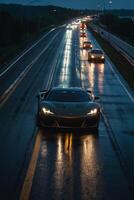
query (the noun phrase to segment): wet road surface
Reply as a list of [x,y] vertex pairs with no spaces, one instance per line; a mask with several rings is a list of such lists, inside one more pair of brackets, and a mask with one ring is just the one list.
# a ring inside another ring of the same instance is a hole
[[105,126],[101,122],[100,129],[100,133],[99,137],[96,136],[90,133],[82,134],[78,132],[66,133],[43,133],[44,137],[41,145],[40,152],[37,165],[32,188],[30,200],[56,199],[56,200],[65,199],[65,200],[69,199],[71,200],[76,199],[80,200],[93,199],[107,199],[111,200],[116,199],[131,199],[128,187],[124,177],[121,171],[120,166],[114,153],[112,147],[106,134]]
[[[81,49],[82,42],[86,39],[79,39],[79,29],[67,30],[63,28],[55,32],[59,32],[52,43],[48,48],[48,51],[44,52],[33,66],[22,82],[18,86],[15,91],[2,107],[0,115],[0,125],[2,131],[1,136],[3,139],[0,143],[1,149],[2,163],[0,167],[0,174],[1,178],[0,183],[3,199],[19,199],[22,187],[32,152],[34,142],[37,132],[36,122],[37,102],[35,96],[40,89],[49,87],[49,85],[66,87],[75,86],[81,86],[85,88],[92,88],[95,94],[100,96],[100,104],[102,107],[102,113],[99,131],[99,136],[93,135],[92,132],[83,134],[79,131],[65,132],[42,132],[43,139],[41,143],[37,164],[33,180],[31,191],[29,195],[31,200],[38,199],[85,199],[104,199],[108,200],[117,199],[132,199],[134,182],[134,149],[133,151],[134,141],[132,140],[134,133],[134,127],[133,123],[134,115],[134,105],[133,94],[107,57],[105,64],[95,64],[87,62],[87,52]],[[87,33],[95,48],[98,44],[90,33]],[[50,73],[54,67],[54,74]],[[41,49],[39,46],[38,50],[40,53]]]
[[[69,133],[43,133],[44,138],[41,147],[31,193],[30,199],[52,199],[132,199],[128,185],[128,177],[126,178],[117,154],[109,137],[107,128],[104,120],[102,117],[99,132],[99,137],[97,137],[91,133],[83,134],[75,132]],[[108,61],[104,64],[90,64],[87,60],[87,51],[80,49],[77,53],[80,57],[75,57],[73,66],[71,65],[66,66],[62,65],[60,76],[60,78],[54,82],[54,86],[81,86],[85,88],[92,88],[95,93],[101,96],[101,102],[102,106],[105,99],[108,101],[105,96],[108,96],[110,90],[111,106],[114,104],[118,106],[115,101],[115,97],[113,93],[118,93],[119,96],[122,91],[126,97],[126,95],[122,88],[120,89],[121,86],[111,70]],[[79,35],[75,31],[74,36],[75,49],[81,48],[82,44],[85,39],[79,39]],[[90,33],[89,37],[93,43],[94,47],[98,47],[96,42]],[[109,118],[111,118],[115,111],[114,107]],[[130,104],[133,113],[134,107],[131,101]],[[81,64],[77,67],[74,67],[78,61]],[[119,115],[119,124],[122,123]],[[115,83],[120,86],[114,87]],[[133,128],[133,124],[128,128]],[[127,96],[127,101],[130,101]],[[109,111],[107,108],[105,112]],[[132,151],[132,155],[134,155]]]

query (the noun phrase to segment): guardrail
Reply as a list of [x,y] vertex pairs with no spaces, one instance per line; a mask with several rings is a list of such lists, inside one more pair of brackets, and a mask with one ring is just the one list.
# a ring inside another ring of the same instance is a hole
[[100,34],[101,36],[102,37],[106,39],[111,45],[125,57],[132,66],[134,66],[134,47],[126,42],[125,42],[116,36],[112,34],[104,29],[96,25],[92,24],[91,26],[93,30]]

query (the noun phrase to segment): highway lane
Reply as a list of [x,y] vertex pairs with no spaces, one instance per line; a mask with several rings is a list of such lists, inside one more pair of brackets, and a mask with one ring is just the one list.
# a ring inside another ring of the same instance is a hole
[[134,66],[134,47],[128,43],[124,41],[115,35],[109,32],[104,29],[93,24],[92,25],[93,29],[101,35],[101,37],[102,37],[109,41],[114,48],[118,50],[116,51],[118,51],[129,61],[132,66]]
[[[54,79],[53,85],[57,87],[66,87],[73,86],[71,87],[78,85],[76,86],[81,86],[81,82],[79,74],[80,74],[79,56],[79,36],[77,30],[77,28],[74,28],[73,31],[67,30],[66,33],[66,38],[67,38],[65,46],[63,55],[61,61],[60,59],[59,67]],[[73,76],[74,78],[74,79],[72,78]]]
[[[60,27],[55,33],[55,37],[51,44],[48,47],[47,51],[43,52],[39,58],[32,66],[30,70],[16,88],[12,94],[2,107],[0,111],[0,128],[1,132],[0,149],[0,159],[1,157],[0,166],[0,194],[3,199],[17,199],[16,194],[17,195],[21,185],[31,153],[35,138],[36,134],[36,124],[37,102],[36,95],[40,89],[48,87],[49,85],[48,81],[51,81],[51,77],[49,78],[50,74],[53,69],[58,67],[58,60],[59,60],[65,44],[66,38],[64,37],[65,29]],[[37,47],[36,53],[40,54],[41,49]],[[11,73],[6,80],[8,83],[8,78],[13,75]],[[49,43],[53,37],[49,37],[51,38],[47,42]],[[31,61],[31,57],[29,61],[28,63]]]
[[[2,95],[9,87],[18,77],[25,69],[26,67],[32,63],[35,58],[39,56],[39,54],[43,51],[45,51],[45,47],[47,50],[47,46],[51,44],[55,38],[57,33],[58,35],[59,33],[62,28],[59,27],[51,30],[42,37],[39,41],[35,43],[37,45],[33,45],[33,47],[28,50],[30,51],[26,51],[26,53],[22,56],[20,56],[17,60],[17,62],[12,62],[14,63],[12,66],[12,64],[7,67],[7,69],[4,69],[0,74],[0,95]],[[49,44],[48,42],[49,40]],[[11,75],[12,73],[12,77]]]
[[[121,157],[122,157],[124,163],[121,164],[125,165],[125,172],[128,178],[128,180],[131,186],[132,190],[134,190],[134,168],[133,170],[134,162],[134,148],[133,150],[134,143],[133,139],[132,139],[134,135],[134,126],[133,122],[134,116],[134,93],[130,89],[119,73],[107,57],[107,59],[105,65],[101,70],[101,71],[100,75],[104,77],[103,78],[95,75],[95,83],[99,85],[96,87],[95,85],[95,90],[97,87],[97,91],[101,98],[101,104],[103,108],[105,117],[109,127],[111,134],[110,136],[117,142],[118,149],[121,153]],[[100,48],[100,47],[95,40],[91,34],[88,35],[92,39],[95,46]],[[96,74],[95,69],[94,70],[94,74]],[[101,79],[101,84],[100,82]]]
[[[89,64],[86,59],[87,56],[86,51],[80,50],[80,44],[78,30],[67,31],[63,28],[60,34],[55,39],[46,52],[42,54],[38,61],[33,66],[29,72],[23,80],[18,86],[3,107],[0,114],[0,127],[2,131],[0,145],[1,149],[0,152],[2,160],[0,167],[0,177],[1,195],[6,199],[18,199],[20,193],[31,155],[34,141],[37,131],[36,123],[37,101],[35,96],[40,89],[48,87],[52,83],[53,86],[82,86],[86,88],[91,87],[95,92],[101,96],[101,104],[106,112],[105,116],[110,120],[110,114],[109,110],[110,106],[105,107],[106,94],[110,91],[117,91],[115,85],[119,85],[117,78],[111,70],[108,58],[105,64]],[[49,132],[42,132],[43,140],[41,144],[37,165],[32,187],[30,199],[60,199],[116,199],[132,199],[128,183],[128,175],[125,174],[117,153],[117,149],[114,147],[109,135],[109,127],[102,117],[99,129],[99,137],[97,137],[90,132],[83,135],[79,132],[55,132],[50,134]],[[117,135],[120,130],[120,126],[115,126],[115,122],[111,121],[111,124],[116,130]],[[98,45],[94,38],[89,33],[89,36],[96,47]],[[113,92],[109,99],[114,103],[115,97]],[[55,65],[55,71],[54,76],[49,76]],[[119,124],[121,123],[118,109],[117,112]],[[131,139],[132,134],[127,140],[133,143]],[[124,130],[131,128],[133,132],[133,125]],[[131,109],[133,109],[133,104],[130,103]],[[121,90],[117,87],[119,94]],[[132,148],[130,155],[133,155]],[[128,100],[128,96],[124,99]],[[114,109],[113,114],[116,114]],[[112,79],[113,85],[111,83]],[[130,111],[128,115],[132,112]]]
[[[56,199],[60,200],[73,199],[83,200],[90,199],[106,199],[110,200],[117,199],[133,199],[132,195],[133,183],[134,179],[129,177],[134,173],[132,169],[133,165],[133,149],[129,143],[134,144],[131,139],[132,135],[129,135],[125,143],[124,132],[131,130],[132,134],[134,126],[133,126],[132,121],[134,105],[112,70],[110,62],[108,58],[106,58],[106,64],[95,64],[87,62],[87,51],[80,49],[82,43],[85,39],[78,40],[79,36],[77,31],[74,31],[74,40],[72,43],[72,48],[76,48],[72,53],[78,52],[77,58],[73,60],[72,66],[71,64],[62,65],[56,76],[53,86],[81,86],[85,88],[92,88],[95,93],[101,96],[100,103],[102,107],[103,113],[100,124],[99,131],[99,137],[97,137],[90,132],[83,134],[79,131],[63,132],[42,132],[43,140],[41,144],[40,151],[37,164],[30,196],[30,200],[44,199]],[[129,150],[126,155],[129,154],[129,159],[125,160],[121,153],[124,153],[123,146],[120,150],[120,145],[122,145],[122,139]],[[93,43],[94,48],[99,46],[93,36],[89,33],[89,37]],[[120,115],[120,105],[128,114],[124,116]],[[125,129],[121,126],[123,117],[126,125]],[[121,104],[125,97],[126,104]],[[75,68],[74,65],[79,63],[79,66]],[[116,99],[121,101],[117,104]],[[118,98],[116,97],[115,93],[118,93]],[[131,169],[128,165],[130,161]],[[131,109],[128,109],[128,103]],[[118,139],[114,137],[118,135]],[[127,125],[128,120],[130,124]],[[117,118],[113,118],[114,115]]]

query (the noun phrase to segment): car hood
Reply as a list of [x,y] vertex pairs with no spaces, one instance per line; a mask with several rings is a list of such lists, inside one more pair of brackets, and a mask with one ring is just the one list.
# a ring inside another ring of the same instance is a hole
[[93,102],[77,102],[79,103],[75,102],[48,102],[44,101],[46,102],[41,103],[40,108],[44,107],[51,110],[51,112],[52,112],[57,115],[64,116],[73,116],[86,115],[90,110],[94,108],[98,108],[99,107],[97,103]]
[[101,57],[105,55],[103,54],[92,53],[90,54],[96,57]]

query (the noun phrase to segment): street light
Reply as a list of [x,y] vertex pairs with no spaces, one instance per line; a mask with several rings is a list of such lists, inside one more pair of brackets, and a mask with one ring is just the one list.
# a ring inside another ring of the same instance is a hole
[[109,0],[108,4],[109,2],[109,14],[111,12],[112,4],[112,0]]
[[97,22],[97,31],[99,34],[99,23],[100,25],[99,20],[100,12],[99,14],[100,10],[100,6],[101,5],[97,4],[97,19],[98,17]]
[[112,0],[109,0],[108,4],[109,6],[109,14],[108,27],[108,38],[110,42],[110,32],[111,28],[109,27],[111,27],[111,23],[110,16],[112,5]]

